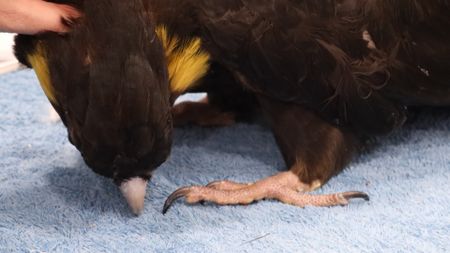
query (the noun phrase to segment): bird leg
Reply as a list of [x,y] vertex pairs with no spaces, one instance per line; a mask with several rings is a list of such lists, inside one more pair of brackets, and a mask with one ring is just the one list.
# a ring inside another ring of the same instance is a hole
[[177,190],[169,196],[164,205],[163,213],[166,213],[169,208],[175,200],[184,197],[187,203],[193,204],[205,201],[209,201],[221,205],[226,205],[249,204],[255,201],[266,199],[274,199],[286,204],[289,204],[300,207],[309,206],[326,206],[347,205],[349,200],[353,198],[362,198],[368,200],[367,194],[360,192],[345,192],[322,195],[313,195],[303,193],[307,190],[312,190],[314,186],[302,183],[294,172],[283,172],[256,182],[251,184],[241,184],[228,181],[224,181],[207,186],[197,186],[183,187]]
[[[189,92],[202,92],[208,94],[203,100],[196,102],[183,102],[173,106],[172,112],[175,126],[181,126],[189,124],[193,124],[206,127],[213,127],[228,126],[233,124],[238,121],[252,121],[256,113],[258,105],[256,98],[253,94],[243,89],[241,84],[235,79],[234,75],[227,68],[216,62],[212,62],[208,73],[199,84],[199,85]],[[175,100],[178,94],[172,94],[172,100]]]
[[357,198],[369,199],[367,194],[357,191],[351,191],[320,195],[314,195],[306,193],[320,187],[334,175],[341,171],[348,162],[359,143],[357,138],[351,133],[345,132],[323,120],[314,113],[298,105],[273,101],[268,98],[258,98],[263,112],[268,119],[284,159],[289,167],[289,171],[279,173],[267,178],[248,184],[237,183],[230,181],[216,181],[204,186],[192,186],[180,188],[170,195],[165,203],[163,212],[167,211],[174,201],[184,197],[187,203],[192,204],[207,201],[222,205],[248,204],[263,199],[273,199],[288,204],[301,207],[308,206],[326,206],[347,205],[350,199]]
[[231,125],[235,123],[235,117],[234,113],[230,112],[225,112],[214,106],[210,104],[207,97],[197,102],[192,102],[190,101],[181,103],[176,105],[172,108],[172,112],[175,126],[181,126],[189,124],[194,124],[205,127],[211,127],[226,126]]

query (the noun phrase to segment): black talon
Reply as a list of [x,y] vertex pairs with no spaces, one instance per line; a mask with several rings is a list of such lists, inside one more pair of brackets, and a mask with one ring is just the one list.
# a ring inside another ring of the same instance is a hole
[[209,188],[221,182],[222,181],[219,180],[215,181],[209,183],[204,187],[208,187]]
[[343,193],[343,197],[348,200],[350,199],[357,198],[361,198],[367,201],[371,200],[370,199],[369,195],[363,192],[345,192],[347,193]]
[[162,213],[165,214],[173,203],[175,201],[178,199],[186,196],[190,190],[190,187],[182,187],[173,192],[166,200],[163,208]]

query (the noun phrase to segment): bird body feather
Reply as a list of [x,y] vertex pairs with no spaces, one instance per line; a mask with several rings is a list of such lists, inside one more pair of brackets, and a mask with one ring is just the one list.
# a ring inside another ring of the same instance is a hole
[[[449,90],[450,35],[446,32],[450,19],[448,15],[449,1],[413,1],[365,0],[321,1],[267,0],[195,1],[151,0],[157,22],[165,25],[171,32],[188,38],[194,36],[201,39],[203,47],[211,56],[211,60],[217,62],[233,73],[249,91],[271,97],[280,101],[306,106],[337,126],[354,130],[366,135],[388,133],[402,125],[406,118],[406,105],[450,105]],[[187,13],[192,15],[184,22],[180,21]]]

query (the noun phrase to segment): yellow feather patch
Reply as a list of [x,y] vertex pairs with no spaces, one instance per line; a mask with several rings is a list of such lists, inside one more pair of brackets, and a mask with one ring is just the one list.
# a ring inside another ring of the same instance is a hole
[[45,50],[42,44],[38,43],[36,46],[35,51],[31,54],[27,56],[27,59],[33,68],[36,74],[42,88],[44,92],[47,97],[52,103],[57,104],[55,93],[54,89],[51,83],[50,74],[48,66],[46,59],[46,55]]
[[[188,41],[181,41],[177,36],[170,36],[164,26],[158,26],[156,32],[163,45],[167,60],[171,92],[182,93],[193,87],[197,82],[200,79],[206,74],[209,69],[209,65],[210,55],[201,49],[201,42],[200,38],[193,38]],[[34,69],[41,86],[45,94],[52,103],[57,104],[54,88],[51,83],[50,75],[44,46],[40,43],[38,43],[33,53],[27,56],[28,61]]]
[[210,55],[201,48],[201,38],[193,38],[190,40],[185,42],[180,40],[178,37],[169,35],[166,28],[163,26],[158,26],[156,32],[164,48],[167,60],[171,91],[177,93],[182,93],[193,87],[197,82],[200,79],[207,73],[209,66]]

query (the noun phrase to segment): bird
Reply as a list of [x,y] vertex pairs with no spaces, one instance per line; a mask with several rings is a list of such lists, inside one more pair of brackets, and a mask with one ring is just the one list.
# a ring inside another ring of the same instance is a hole
[[[247,204],[264,199],[272,199],[299,207],[347,205],[354,198],[370,199],[366,192],[354,191],[318,195],[308,193],[321,187],[332,177],[340,173],[358,153],[367,138],[388,134],[404,125],[412,106],[450,106],[450,35],[445,31],[450,23],[450,1],[390,0],[230,0],[132,0],[128,1],[110,0],[88,1],[70,1],[84,13],[73,25],[73,30],[66,35],[47,33],[35,36],[19,35],[16,40],[16,54],[21,62],[34,69],[47,96],[67,127],[70,140],[80,151],[87,164],[97,173],[112,178],[120,186],[134,213],[142,212],[146,185],[152,171],[167,159],[170,152],[172,127],[193,124],[204,126],[223,126],[262,115],[270,127],[286,165],[286,170],[255,182],[214,181],[206,185],[183,186],[173,192],[164,203],[163,212],[167,212],[176,199],[183,198],[190,204],[208,201],[221,205]],[[207,97],[202,101],[173,104],[177,97],[187,92],[207,92]]]

